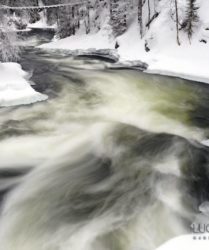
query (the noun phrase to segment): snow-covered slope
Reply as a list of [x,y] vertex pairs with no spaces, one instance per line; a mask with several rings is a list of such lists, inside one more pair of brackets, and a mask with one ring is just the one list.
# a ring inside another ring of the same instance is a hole
[[[208,69],[209,63],[209,17],[208,13],[209,9],[209,0],[199,0],[199,16],[200,18],[199,23],[191,40],[191,42],[183,31],[180,32],[180,38],[181,46],[177,45],[175,37],[176,35],[174,23],[171,19],[168,9],[163,8],[160,16],[153,24],[150,31],[148,32],[146,37],[150,42],[151,53],[148,56],[147,62],[149,63],[149,67],[148,72],[153,73],[166,74],[170,75],[179,76],[190,79],[197,80],[209,83],[209,73]],[[180,7],[184,8],[185,0],[180,0]],[[204,39],[207,43],[202,42],[200,41]],[[153,36],[154,38],[152,42]]]
[[[209,21],[205,20],[201,20],[201,24],[194,35],[191,42],[189,41],[187,35],[180,31],[180,36],[181,46],[177,46],[176,40],[175,25],[170,18],[168,10],[164,9],[149,30],[143,39],[140,38],[137,32],[138,28],[137,22],[133,23],[126,33],[120,37],[118,39],[120,46],[118,50],[120,57],[122,61],[129,60],[137,60],[139,59],[145,62],[149,65],[147,72],[177,76],[185,78],[209,83],[209,73],[208,69],[209,63],[209,30],[206,30],[209,25]],[[147,52],[145,51],[145,43],[146,41],[151,51]],[[202,39],[208,39],[208,43],[199,42]],[[205,7],[203,4],[200,10],[203,11]],[[209,10],[209,1],[207,2],[208,6],[205,10]],[[206,3],[206,0],[203,2]]]
[[[209,83],[209,73],[208,69],[209,63],[209,17],[208,13],[209,7],[209,0],[198,0],[198,6],[200,7],[198,11],[200,19],[193,36],[190,42],[183,29],[180,32],[180,38],[181,46],[178,46],[176,40],[176,25],[173,19],[172,11],[171,0],[161,0],[157,9],[160,14],[152,23],[149,30],[147,30],[142,40],[139,34],[139,26],[136,19],[132,22],[125,34],[119,37],[114,39],[110,33],[111,30],[106,21],[98,33],[86,35],[79,33],[76,35],[47,44],[42,45],[41,48],[64,49],[75,50],[79,49],[86,50],[94,48],[95,49],[113,49],[117,41],[120,46],[117,50],[120,57],[120,62],[140,60],[146,62],[149,66],[147,72],[177,76],[185,78]],[[179,18],[181,21],[184,17],[185,13],[186,0],[179,0]],[[145,45],[146,43],[150,50],[149,53],[145,51]],[[207,42],[199,42],[202,40]]]
[[95,49],[99,50],[100,49],[114,49],[114,40],[111,40],[108,36],[108,30],[103,29],[97,33],[93,34],[85,35],[87,34],[82,34],[69,37],[59,40],[54,41],[48,44],[44,44],[38,47],[41,47],[39,48],[56,49],[77,50],[82,50]]
[[77,34],[63,39],[58,40],[56,39],[50,43],[39,46],[40,48],[55,49],[77,50],[81,50],[96,49],[96,50],[103,49],[114,49],[115,42],[112,34],[112,30],[110,25],[109,24],[109,17],[106,15],[104,18],[102,27],[101,28],[98,32],[94,32],[87,35],[85,33],[84,25],[81,25],[81,27],[78,31]]
[[27,73],[22,70],[20,65],[16,63],[0,63],[0,107],[34,103],[38,101],[42,101],[47,99],[47,96],[37,92],[32,88],[26,78],[27,77]]

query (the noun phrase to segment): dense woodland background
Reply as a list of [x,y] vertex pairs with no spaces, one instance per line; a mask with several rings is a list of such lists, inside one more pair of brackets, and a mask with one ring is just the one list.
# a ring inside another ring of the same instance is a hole
[[[125,33],[130,24],[134,19],[138,19],[138,30],[139,34],[142,38],[150,28],[155,19],[157,18],[161,10],[160,7],[165,0],[89,0],[90,1],[78,0],[74,1],[70,0],[17,0],[0,0],[0,60],[5,61],[13,60],[18,57],[18,53],[19,49],[16,42],[18,38],[16,32],[13,30],[23,30],[27,28],[28,23],[34,23],[41,19],[44,13],[48,26],[56,25],[56,37],[60,39],[77,34],[79,31],[88,34],[98,32],[101,28],[104,22],[108,19],[108,24],[112,31],[113,36],[117,37]],[[170,9],[170,15],[172,20],[175,24],[176,34],[176,41],[180,46],[179,31],[184,32],[190,41],[191,39],[199,20],[198,13],[198,5],[196,0],[166,0],[169,3],[165,6]],[[33,9],[5,9],[4,5],[12,7],[38,6],[41,8]],[[47,6],[63,4],[67,4],[71,4],[67,6],[60,6],[47,8]],[[184,8],[179,8],[179,2],[185,1]],[[145,49],[149,50],[149,48],[145,46]]]

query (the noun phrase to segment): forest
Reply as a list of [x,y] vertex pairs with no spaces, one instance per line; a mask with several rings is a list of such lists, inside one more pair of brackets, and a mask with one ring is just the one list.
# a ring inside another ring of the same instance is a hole
[[[82,32],[86,34],[95,33],[99,31],[103,25],[105,18],[109,18],[109,24],[111,27],[113,36],[118,37],[125,33],[132,21],[137,18],[138,22],[138,34],[143,38],[149,30],[153,23],[158,17],[160,13],[163,0],[92,0],[88,1],[84,0],[71,1],[63,0],[22,0],[18,1],[12,0],[0,0],[0,54],[1,60],[6,61],[15,60],[18,56],[17,36],[14,30],[24,30],[29,23],[34,23],[40,20],[44,11],[48,26],[56,24],[56,37],[61,39],[67,37],[75,35],[83,27]],[[198,10],[199,7],[196,0],[185,0],[184,5],[177,3],[183,1],[175,0],[168,0],[167,9],[169,6],[169,11],[171,19],[175,25],[176,39],[177,44],[180,46],[181,42],[180,33],[185,33],[190,41],[199,21]],[[145,49],[149,51],[149,46],[145,40]],[[116,48],[119,45],[115,44]],[[67,5],[62,6],[63,3]]]

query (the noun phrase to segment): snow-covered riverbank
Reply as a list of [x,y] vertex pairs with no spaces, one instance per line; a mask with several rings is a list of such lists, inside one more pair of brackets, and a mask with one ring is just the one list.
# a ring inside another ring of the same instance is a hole
[[[40,46],[41,48],[48,49],[81,50],[86,52],[93,48],[98,50],[105,49],[115,50],[116,53],[118,53],[120,62],[124,63],[129,62],[142,61],[148,64],[147,72],[166,75],[177,76],[188,79],[209,83],[209,18],[208,14],[209,4],[208,0],[199,0],[198,8],[200,19],[192,38],[190,41],[184,31],[180,31],[180,47],[176,41],[176,35],[175,22],[171,19],[169,0],[164,0],[158,5],[160,15],[153,21],[151,26],[142,39],[140,38],[137,20],[133,21],[126,32],[120,37],[114,38],[111,33],[111,29],[108,23],[108,18],[99,32],[92,34],[86,35],[81,32],[73,36],[51,42]],[[181,10],[185,7],[185,0],[182,0],[178,2]],[[115,49],[116,42],[119,47]],[[145,43],[147,48],[148,51],[145,50]]]
[[11,106],[13,106],[23,104],[28,104],[33,103],[38,101],[42,101],[47,99],[47,96],[37,92],[31,87],[29,82],[28,75],[25,71],[22,70],[21,66],[17,63],[0,63],[0,107]]

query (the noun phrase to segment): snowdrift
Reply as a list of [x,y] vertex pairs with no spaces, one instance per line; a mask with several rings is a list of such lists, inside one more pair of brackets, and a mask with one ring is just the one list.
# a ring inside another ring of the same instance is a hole
[[26,104],[30,104],[35,102],[42,101],[46,100],[48,98],[47,96],[37,92],[31,87],[28,80],[27,81],[27,76],[28,76],[26,72],[22,70],[20,65],[16,63],[0,63],[0,107],[12,106]]

